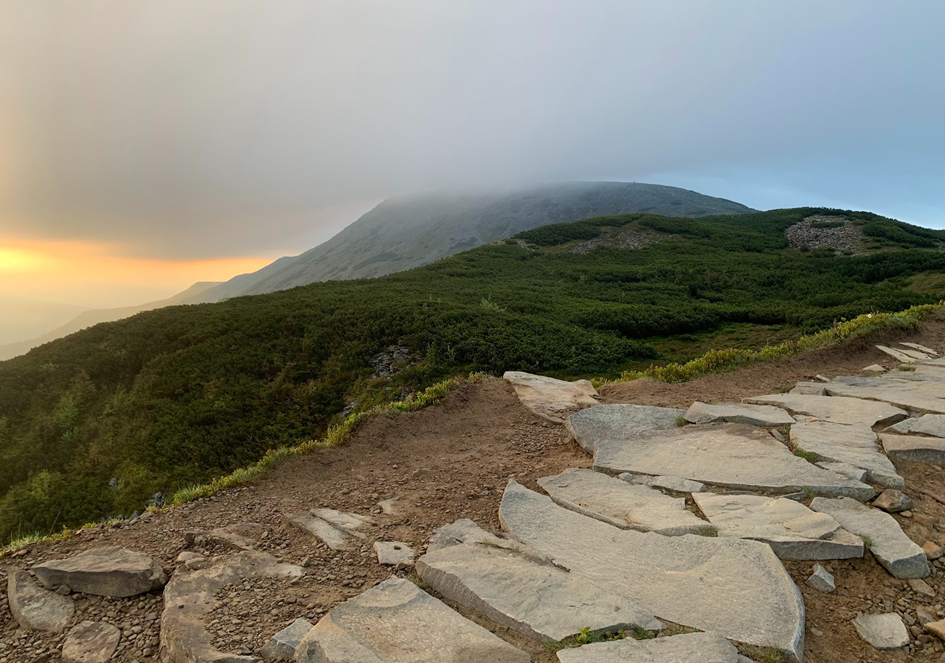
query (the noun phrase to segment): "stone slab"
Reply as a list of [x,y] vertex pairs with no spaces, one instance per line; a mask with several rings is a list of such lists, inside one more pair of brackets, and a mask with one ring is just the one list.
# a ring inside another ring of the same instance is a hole
[[160,565],[155,559],[146,554],[119,547],[103,547],[89,550],[67,559],[55,560],[32,566],[37,578],[46,588],[54,590],[63,585],[68,586],[72,591],[103,596],[122,598],[133,596],[161,588],[165,583],[166,577]]
[[570,414],[585,408],[595,406],[599,404],[595,397],[599,395],[590,382],[584,379],[572,382],[516,371],[509,371],[504,374],[503,378],[512,385],[522,405],[540,417],[556,423],[563,423]]
[[904,350],[896,349],[881,345],[876,345],[875,347],[882,352],[902,363],[910,363],[914,362],[916,358],[908,355]]
[[894,518],[880,510],[871,508],[848,498],[830,499],[817,497],[811,503],[811,510],[830,515],[846,530],[862,538],[879,563],[897,578],[923,578],[929,575],[930,568],[923,550],[906,536]]
[[[593,454],[599,442],[610,442],[624,440],[635,435],[651,431],[676,429],[685,414],[685,410],[627,404],[615,404],[611,405],[599,405],[570,416],[565,425],[577,443],[589,453]],[[665,472],[669,475],[676,476],[671,472]]]
[[377,557],[379,564],[384,565],[400,567],[408,567],[414,564],[415,553],[411,547],[405,543],[393,541],[378,541],[373,544],[373,548]]
[[595,449],[594,468],[612,474],[627,472],[634,474],[661,475],[671,474],[709,485],[741,490],[758,490],[775,493],[788,493],[811,490],[818,494],[851,496],[862,500],[871,499],[875,493],[871,487],[818,467],[798,457],[760,428],[741,424],[718,424],[709,426],[688,426],[621,437],[615,434],[599,438],[588,435],[585,439],[590,447]]
[[848,398],[795,394],[773,394],[744,399],[746,403],[775,405],[784,409],[794,415],[805,415],[836,423],[849,424],[862,424],[872,427],[880,423],[892,423],[908,416],[905,411],[891,405],[871,402],[858,398]]
[[500,522],[514,537],[536,548],[559,564],[596,585],[648,607],[657,618],[706,631],[713,631],[733,640],[784,651],[795,661],[802,656],[804,631],[803,605],[799,592],[781,563],[768,546],[757,541],[692,536],[670,537],[619,529],[555,505],[550,498],[531,491],[513,481],[506,488],[500,508]]
[[348,549],[353,543],[352,539],[365,539],[366,535],[358,530],[362,527],[372,522],[370,518],[356,514],[342,512],[332,509],[314,509],[307,511],[284,515],[284,521],[316,537],[333,550],[338,551]]
[[886,371],[884,367],[878,364],[873,364],[860,369],[864,372],[871,373],[882,373]]
[[945,398],[940,384],[933,381],[895,380],[871,377],[841,376],[825,386],[828,394],[833,397],[849,397],[888,403],[893,406],[919,412],[938,413],[945,413]]
[[105,663],[111,659],[115,652],[120,641],[121,631],[115,626],[104,622],[84,621],[71,628],[63,643],[62,654],[63,663]]
[[617,478],[629,483],[648,486],[672,492],[682,493],[705,492],[708,488],[702,483],[677,477],[661,475],[657,476],[643,475],[637,475],[629,473],[620,473]]
[[831,461],[819,461],[814,464],[822,468],[836,473],[858,482],[865,482],[869,474],[867,470],[846,463]]
[[880,450],[877,436],[870,427],[863,424],[840,424],[823,421],[812,421],[797,423],[791,430],[791,442],[797,448],[816,455],[818,460],[835,461],[861,468],[867,471],[869,481],[886,487],[903,488],[905,483],[890,460]]
[[543,642],[555,642],[576,634],[586,627],[593,632],[628,630],[635,628],[659,631],[663,626],[650,611],[628,598],[618,595],[579,576],[548,563],[541,563],[516,551],[489,547],[479,544],[463,544],[433,551],[421,557],[417,563],[417,572],[425,583],[443,597],[474,610],[494,621]]
[[825,593],[831,593],[836,590],[835,579],[824,567],[819,564],[815,564],[813,568],[813,573],[805,583],[812,588]]
[[900,345],[919,351],[923,353],[932,357],[940,356],[938,355],[942,354],[933,349],[923,345],[917,343],[911,342],[901,342]]
[[908,632],[900,616],[895,613],[873,615],[862,615],[853,620],[854,627],[861,638],[878,649],[893,649],[903,647],[909,644],[910,640]]
[[22,628],[59,633],[67,627],[75,612],[74,600],[41,587],[22,569],[10,569],[8,573],[7,596],[10,610],[15,620]]
[[266,553],[254,551],[244,551],[226,558],[217,559],[211,567],[194,571],[178,571],[173,575],[164,592],[164,609],[162,613],[160,636],[164,663],[255,663],[259,660],[254,656],[224,653],[214,648],[211,635],[204,626],[204,618],[220,604],[216,593],[224,587],[248,578],[263,577],[286,578],[298,578],[304,575],[304,568],[280,562]]
[[260,649],[259,653],[261,658],[266,661],[293,661],[295,650],[308,632],[313,628],[313,624],[302,618],[298,618],[287,627],[275,634],[269,642]]
[[945,415],[937,414],[925,414],[916,420],[907,433],[927,435],[941,438],[945,438]]
[[712,633],[690,633],[655,639],[638,641],[631,638],[610,642],[590,644],[577,648],[561,650],[556,654],[560,663],[695,663],[738,663],[743,660],[735,647],[722,636]]
[[945,439],[941,438],[910,435],[905,436],[882,433],[880,438],[888,457],[896,461],[900,460],[921,463],[945,467]]
[[885,432],[892,432],[892,434],[908,434],[919,418],[912,417],[901,421],[885,429]]
[[717,526],[719,537],[733,537],[757,540],[768,544],[780,559],[791,560],[820,560],[860,558],[864,553],[864,545],[861,539],[842,530],[838,522],[827,514],[817,513],[796,501],[783,498],[771,498],[753,495],[699,493],[692,496],[696,504],[713,525]]
[[685,499],[670,497],[651,487],[644,485],[636,485],[591,470],[571,468],[558,475],[538,479],[538,483],[558,505],[623,529],[633,529],[641,531],[652,531],[669,536],[688,534],[715,535],[716,528],[686,509]]
[[480,626],[466,619],[407,580],[393,577],[332,609],[303,639],[296,651],[296,662],[302,663],[428,663],[433,660],[439,663],[470,663],[477,661],[496,663],[529,663],[530,655],[507,643]]
[[766,405],[738,404],[708,404],[696,401],[686,412],[684,416],[686,420],[693,424],[703,424],[729,422],[768,427],[792,426],[795,421],[785,410],[774,406]]

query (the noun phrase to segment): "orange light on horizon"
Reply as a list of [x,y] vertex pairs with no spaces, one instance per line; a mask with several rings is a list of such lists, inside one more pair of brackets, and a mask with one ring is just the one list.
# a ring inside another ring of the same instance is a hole
[[48,257],[37,251],[25,248],[0,248],[0,272],[26,272],[41,269],[48,261]]

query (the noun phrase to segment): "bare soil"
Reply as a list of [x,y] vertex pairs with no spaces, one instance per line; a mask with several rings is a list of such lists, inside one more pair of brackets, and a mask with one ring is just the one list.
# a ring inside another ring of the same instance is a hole
[[[7,569],[71,555],[96,546],[119,545],[153,554],[171,574],[178,554],[186,548],[210,555],[229,554],[224,548],[186,546],[185,533],[235,525],[259,549],[309,569],[300,581],[258,580],[223,589],[221,604],[208,621],[218,647],[241,653],[254,653],[276,632],[300,616],[314,622],[334,606],[392,575],[390,568],[378,565],[371,548],[374,540],[400,540],[421,553],[434,528],[468,517],[487,529],[500,530],[497,512],[503,489],[511,476],[537,491],[536,479],[573,467],[588,467],[591,459],[571,440],[563,427],[543,421],[521,407],[511,388],[501,380],[489,378],[457,390],[439,405],[416,412],[378,417],[361,426],[347,445],[287,461],[254,484],[124,524],[92,528],[67,541],[39,544],[0,560],[0,663],[58,661],[64,636],[31,633],[18,628],[10,614],[5,593]],[[803,594],[807,612],[807,663],[844,663],[852,661],[941,661],[944,643],[923,634],[913,651],[878,652],[858,638],[850,621],[858,614],[894,610],[913,615],[917,606],[938,617],[945,617],[945,572],[937,567],[928,582],[938,591],[934,599],[915,594],[906,583],[891,577],[868,555],[866,559],[823,564],[837,577],[838,592],[824,595],[805,586],[812,563],[785,564]],[[858,374],[867,364],[895,365],[872,346],[873,342],[855,341],[843,347],[678,384],[644,381],[610,386],[603,390],[604,400],[686,408],[693,401],[736,401],[821,375]],[[111,622],[124,632],[116,662],[142,663],[160,660],[157,645],[161,596],[157,593],[131,599],[103,599],[78,595],[75,622],[90,618]],[[283,521],[283,514],[315,507],[328,507],[373,516],[364,545],[349,552],[334,552]],[[895,516],[919,545],[930,539],[945,546],[945,506],[909,488],[920,487],[945,497],[945,470],[911,464],[901,468],[915,506],[909,517]],[[460,608],[463,613],[531,654],[535,663],[554,663],[557,657],[537,643]],[[919,331],[891,340],[909,340],[945,349],[945,315],[927,320]],[[377,502],[398,496],[395,514],[383,514]]]

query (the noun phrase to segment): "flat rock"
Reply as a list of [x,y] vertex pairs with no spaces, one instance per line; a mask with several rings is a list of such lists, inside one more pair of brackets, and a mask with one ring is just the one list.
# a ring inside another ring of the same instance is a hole
[[396,515],[399,509],[396,505],[400,498],[398,497],[395,497],[387,499],[378,502],[378,506],[381,508],[383,513],[389,515]]
[[880,450],[877,436],[870,427],[863,424],[840,424],[824,421],[812,421],[797,423],[791,430],[791,439],[794,447],[817,456],[818,460],[824,460],[844,463],[867,470],[869,481],[886,487],[903,488],[906,484],[890,460]]
[[314,626],[302,617],[295,620],[292,624],[275,634],[269,642],[260,649],[259,654],[264,661],[292,661],[294,657],[294,652],[305,636]]
[[886,369],[882,366],[878,364],[873,364],[860,369],[864,372],[871,373],[883,373]]
[[466,619],[407,580],[393,577],[332,609],[303,639],[296,651],[296,662],[304,663],[428,663],[432,660],[442,663],[471,663],[480,661],[494,663],[529,663],[530,655],[507,643],[480,626]]
[[558,475],[538,479],[538,483],[549,495],[554,502],[566,508],[621,528],[655,532],[670,536],[689,534],[715,535],[716,528],[686,509],[685,499],[670,497],[651,487],[644,485],[635,485],[591,470],[571,468]]
[[71,628],[64,641],[62,651],[62,659],[64,663],[105,663],[111,659],[115,652],[120,641],[121,633],[117,627],[103,622],[84,621]]
[[696,401],[686,412],[684,416],[686,420],[693,424],[703,424],[727,422],[769,427],[789,426],[794,424],[795,419],[782,409],[774,406],[766,405],[736,404],[708,404]]
[[875,347],[882,352],[902,363],[910,363],[914,362],[916,358],[909,355],[903,350],[896,349],[881,345],[876,345]]
[[750,540],[689,536],[671,537],[620,529],[557,506],[549,498],[529,490],[513,481],[506,488],[500,508],[500,522],[514,537],[546,554],[558,564],[594,584],[649,608],[657,618],[719,634],[737,641],[781,650],[798,660],[802,655],[804,630],[803,605],[798,590],[769,546]]
[[923,345],[912,342],[901,342],[900,345],[919,351],[925,354],[933,357],[938,356],[940,353],[935,350]]
[[738,663],[743,660],[735,647],[722,636],[712,633],[690,633],[648,640],[635,640],[631,638],[616,641],[590,644],[575,648],[561,650],[556,654],[560,663],[692,663],[696,661],[700,663]]
[[284,521],[314,536],[336,551],[344,550],[350,547],[353,539],[365,539],[366,535],[358,530],[362,527],[371,523],[371,518],[352,513],[347,513],[331,509],[319,508],[292,514],[284,514]]
[[945,398],[940,383],[932,381],[898,380],[870,377],[841,376],[825,386],[828,394],[833,397],[849,397],[884,402],[896,407],[920,412],[937,413],[945,413]]
[[164,592],[164,608],[161,619],[161,649],[165,654],[164,663],[255,663],[258,659],[253,656],[223,653],[213,646],[211,635],[204,626],[204,618],[220,604],[216,593],[225,586],[250,578],[298,578],[304,575],[304,568],[295,565],[282,563],[266,553],[254,551],[243,551],[229,557],[217,559],[209,568],[193,571],[179,571],[173,575]]
[[906,433],[929,435],[934,437],[945,438],[945,415],[937,414],[925,414],[917,419]]
[[871,505],[889,513],[896,513],[911,509],[913,505],[912,499],[897,489],[887,489],[871,502]]
[[393,541],[378,541],[373,544],[373,548],[377,557],[379,564],[384,565],[400,567],[408,567],[413,565],[415,553],[411,547],[405,543]]
[[718,424],[709,426],[688,426],[621,437],[615,432],[605,437],[584,436],[588,446],[595,449],[594,468],[612,474],[628,473],[654,475],[673,475],[710,485],[742,490],[759,490],[775,493],[788,493],[809,490],[822,495],[842,495],[864,500],[872,498],[875,493],[871,487],[818,467],[794,455],[784,446],[758,427],[741,424]]
[[60,632],[67,627],[75,611],[73,600],[44,588],[39,585],[22,569],[10,569],[8,573],[7,596],[10,609],[15,620],[22,628],[27,629],[54,632]]
[[923,550],[906,536],[894,518],[880,510],[871,508],[848,498],[830,499],[817,497],[811,503],[811,510],[830,515],[846,530],[861,537],[882,566],[897,578],[923,578],[929,575],[930,568]]
[[900,616],[895,613],[873,615],[863,615],[853,620],[853,625],[861,638],[878,649],[893,649],[903,647],[909,644],[910,640],[908,632]]
[[827,461],[819,461],[814,464],[822,468],[836,473],[858,482],[865,482],[869,474],[867,470],[843,462]]
[[474,610],[494,621],[543,642],[559,641],[588,628],[593,632],[637,629],[658,630],[664,626],[645,608],[628,598],[611,592],[605,587],[598,586],[583,577],[511,550],[490,547],[479,544],[462,544],[429,552],[417,561],[417,571],[423,581],[443,597]]
[[38,580],[47,588],[54,590],[63,585],[68,586],[72,591],[110,597],[130,597],[160,588],[166,583],[166,577],[159,563],[149,555],[119,547],[101,547],[84,552],[70,558],[46,562],[32,567]]
[[881,433],[880,439],[888,457],[896,461],[902,460],[945,467],[945,439],[932,437],[892,435]]
[[649,486],[673,492],[682,493],[704,492],[708,489],[703,483],[677,477],[673,476],[659,475],[661,476],[639,475],[624,472],[618,475],[618,478],[628,483]]
[[907,417],[907,412],[891,405],[874,403],[858,398],[846,398],[826,396],[791,394],[772,394],[744,399],[746,403],[776,405],[795,415],[805,415],[836,423],[849,424],[862,424],[872,427],[879,423],[894,422]]
[[834,577],[824,567],[819,564],[815,564],[813,568],[813,572],[806,582],[807,585],[816,590],[827,593],[832,593],[836,589]]
[[502,377],[512,385],[521,403],[532,412],[543,418],[556,423],[563,423],[569,415],[582,409],[599,405],[595,397],[599,395],[589,381],[583,380],[572,382],[516,371],[508,371]]
[[[565,425],[577,443],[589,453],[594,454],[598,444],[625,440],[636,435],[652,431],[674,429],[679,427],[679,423],[686,411],[678,409],[626,404],[614,404],[610,405],[599,405],[570,416]],[[666,472],[665,474],[676,476],[674,472]]]
[[733,537],[757,540],[768,544],[779,558],[789,560],[817,560],[858,558],[864,555],[864,545],[862,540],[842,530],[836,520],[826,514],[816,513],[797,501],[781,498],[771,498],[753,495],[699,493],[692,496],[696,504],[713,525],[717,526],[719,537]]
[[943,620],[925,623],[924,628],[931,633],[935,635],[942,640],[945,640],[945,618]]
[[911,589],[915,592],[923,595],[929,598],[934,598],[936,594],[935,590],[925,581],[921,579],[916,579],[915,578],[907,580]]

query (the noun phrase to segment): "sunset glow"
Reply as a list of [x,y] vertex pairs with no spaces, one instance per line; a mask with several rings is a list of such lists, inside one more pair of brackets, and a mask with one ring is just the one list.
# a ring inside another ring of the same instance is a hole
[[199,281],[222,281],[238,274],[254,271],[271,262],[271,257],[237,257],[189,260],[137,257],[128,248],[110,244],[74,241],[42,241],[0,238],[0,295],[60,301],[68,297],[70,301],[98,307],[138,304],[172,295]]

